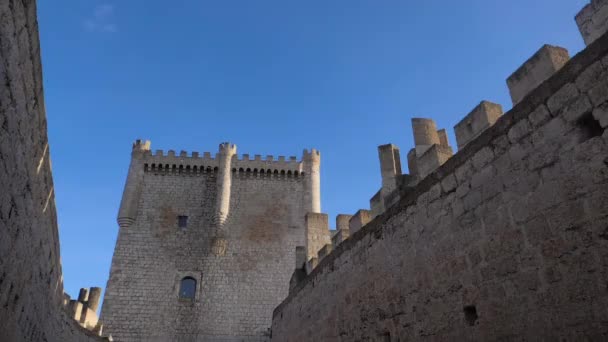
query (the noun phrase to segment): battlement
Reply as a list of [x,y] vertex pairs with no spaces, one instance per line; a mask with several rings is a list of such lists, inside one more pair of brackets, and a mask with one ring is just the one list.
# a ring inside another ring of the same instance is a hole
[[577,25],[586,45],[589,45],[608,31],[608,5],[608,0],[592,0],[589,4],[584,7],[576,16],[575,18]]
[[[153,154],[150,150],[150,141],[145,141],[137,140],[133,146],[141,149],[144,153],[143,159],[145,172],[197,174],[213,173],[218,171],[219,161],[220,152],[212,154],[211,152],[189,152],[182,150],[177,154],[175,150],[164,151],[160,149],[155,150]],[[272,175],[298,178],[303,177],[307,174],[303,168],[304,159],[309,157],[320,156],[320,152],[314,149],[309,153],[306,149],[302,159],[298,160],[296,156],[278,156],[268,155],[264,156],[257,154],[251,158],[251,154],[232,155],[231,164],[231,169],[233,173],[241,173],[255,175]],[[231,153],[236,151],[236,145],[223,142],[220,146],[220,151],[228,151],[225,153]]]
[[151,142],[150,140],[144,140],[138,139],[133,143],[132,148],[134,150],[139,150],[148,151],[150,150]]
[[543,46],[507,79],[507,83],[512,101],[514,106],[520,102],[524,97],[559,70],[567,63],[570,58],[567,50],[561,47],[548,45]]
[[64,294],[63,304],[66,309],[74,320],[84,328],[94,333],[98,336],[102,336],[103,330],[103,325],[97,314],[102,289],[98,287],[93,287],[89,288],[81,288],[77,299],[72,301],[68,294]]
[[320,151],[319,151],[313,148],[309,151],[306,149],[304,149],[303,154],[302,160],[305,161],[319,161],[320,159]]
[[237,148],[235,144],[232,144],[228,142],[224,142],[219,145],[219,153],[222,154],[231,155],[229,156],[236,154]]
[[[417,170],[415,182],[402,189],[397,203],[369,221],[363,210],[350,219],[349,238],[337,237],[328,255],[328,247],[310,260],[306,276],[273,312],[273,339],[282,340],[287,336],[297,336],[303,320],[316,331],[307,330],[306,338],[313,340],[326,335],[343,333],[329,323],[332,317],[343,314],[346,321],[376,328],[384,323],[381,319],[361,320],[358,309],[381,310],[395,304],[394,297],[384,299],[384,292],[370,291],[356,301],[335,282],[343,282],[356,289],[375,289],[376,278],[360,277],[361,272],[373,270],[374,275],[383,279],[382,288],[399,293],[404,301],[413,301],[415,307],[437,298],[463,298],[465,322],[469,307],[479,306],[487,313],[499,306],[506,312],[512,309],[513,297],[523,301],[538,296],[537,292],[513,290],[507,301],[500,299],[489,301],[479,296],[480,287],[490,288],[505,281],[528,282],[530,269],[546,269],[544,286],[552,290],[544,293],[550,297],[559,296],[565,285],[570,292],[579,289],[580,272],[561,273],[555,278],[553,266],[557,263],[574,271],[580,270],[579,259],[562,257],[576,249],[588,249],[591,254],[605,248],[593,225],[599,217],[606,218],[605,206],[590,204],[606,202],[605,174],[608,132],[608,32],[604,34],[585,50],[570,60],[566,49],[545,45],[508,79],[508,86],[515,106],[503,116],[499,105],[483,102],[461,122],[468,130],[458,135],[461,148],[455,156],[431,120],[412,119],[416,147],[409,152],[410,171]],[[534,332],[535,336],[570,336],[562,327],[570,318],[561,315],[567,305],[559,304],[560,315],[553,316],[554,308],[532,307],[535,313],[510,312],[512,323],[531,317],[551,317],[552,326],[540,324],[549,332]],[[456,322],[460,318],[451,302],[443,306],[439,303],[434,313],[425,318],[425,325],[432,326],[436,317],[448,317]],[[475,339],[500,339],[506,336],[532,336],[524,329],[497,332],[486,328],[490,335],[475,335]],[[574,226],[593,237],[583,243],[575,236],[567,243],[553,243]],[[443,289],[436,284],[466,284],[461,280],[482,274],[482,284],[455,290],[451,287]],[[372,339],[379,330],[346,331],[344,338],[351,340]],[[443,335],[440,329],[432,331],[441,340],[459,340],[472,337],[469,327],[464,325],[460,335]],[[597,11],[608,11],[608,1],[600,0],[592,4],[604,4]],[[320,300],[329,309],[316,315]],[[543,258],[518,259],[519,255],[534,256],[543,254]],[[583,321],[598,322],[592,313]],[[593,289],[596,279],[583,280]],[[413,286],[419,289],[415,296],[408,296]],[[607,297],[604,291],[595,291],[596,296]],[[476,328],[481,330],[494,316]],[[372,200],[379,204],[380,191]],[[411,340],[421,336],[413,334]]]

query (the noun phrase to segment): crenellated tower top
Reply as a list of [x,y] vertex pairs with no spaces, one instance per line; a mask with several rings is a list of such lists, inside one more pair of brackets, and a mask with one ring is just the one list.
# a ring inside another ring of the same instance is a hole
[[220,144],[219,145],[219,153],[222,155],[231,156],[235,155],[237,151],[237,146],[234,144],[229,143],[231,142],[224,142]]

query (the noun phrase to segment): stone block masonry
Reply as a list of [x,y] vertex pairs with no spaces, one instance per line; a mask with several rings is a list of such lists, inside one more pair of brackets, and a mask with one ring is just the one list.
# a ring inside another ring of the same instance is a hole
[[608,31],[608,0],[592,0],[589,4],[582,9],[575,18],[586,45],[589,45]]
[[79,326],[70,316],[64,304],[64,298],[57,221],[44,100],[36,4],[33,0],[6,0],[0,2],[0,93],[0,341],[13,342],[47,341],[52,342],[102,341],[101,338]]
[[493,125],[503,113],[502,106],[488,101],[483,101],[478,105],[469,114],[454,127],[458,148],[460,151],[467,144],[474,139],[486,129]]
[[605,340],[608,335],[608,177],[608,132],[604,123],[608,94],[608,77],[603,77],[608,69],[608,35],[604,35],[571,60],[463,149],[401,197],[400,201],[333,249],[273,312],[272,341],[398,341],[421,340],[445,341],[542,340]]
[[[288,294],[294,267],[301,267],[325,245],[331,243],[326,217],[310,210],[320,210],[319,182],[320,154],[317,150],[304,151],[302,159],[267,156],[264,160],[258,155],[251,159],[246,155],[238,156],[235,144],[221,143],[217,155],[168,151],[151,153],[149,141],[136,141],[133,146],[131,163],[118,217],[120,227],[101,314],[104,330],[120,341],[268,341],[271,322],[271,312]],[[181,283],[189,279],[195,283],[194,298],[182,298]],[[316,242],[314,254],[308,255],[303,247]]]
[[545,45],[539,50],[515,72],[507,79],[507,83],[514,106],[534,89],[550,77],[565,65],[569,59],[569,54],[567,50],[561,47]]
[[331,238],[328,223],[328,215],[319,213],[308,213],[305,217],[305,223],[307,240],[306,243],[308,259],[318,256],[318,251],[326,245],[331,243]]

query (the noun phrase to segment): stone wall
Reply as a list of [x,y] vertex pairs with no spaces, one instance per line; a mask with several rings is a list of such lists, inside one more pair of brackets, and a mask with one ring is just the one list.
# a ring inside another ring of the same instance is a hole
[[[296,258],[295,251],[297,246],[305,246],[304,202],[311,197],[307,193],[307,174],[299,174],[303,167],[295,161],[243,161],[233,157],[229,196],[230,206],[219,230],[216,225],[216,200],[221,179],[215,168],[216,161],[208,157],[198,162],[191,158],[175,159],[175,169],[167,162],[160,171],[156,156],[148,155],[144,158],[145,170],[134,222],[130,226],[122,225],[119,233],[101,315],[105,331],[120,341],[268,341],[273,309],[287,296]],[[178,293],[180,280],[187,275],[197,280],[195,301],[179,299]],[[187,216],[187,228],[178,227],[178,216]]]
[[57,223],[43,93],[42,75],[36,9],[36,2],[32,0],[7,0],[0,3],[0,89],[0,340],[9,342],[18,341],[54,341],[61,342],[102,340],[82,328],[68,315],[63,306],[63,288]]
[[589,4],[584,7],[577,15],[575,19],[586,45],[589,45],[608,31],[608,0],[591,0]]
[[520,101],[513,109],[402,197],[400,201],[335,248],[290,294],[273,312],[272,341],[348,341],[463,340],[606,340],[608,331],[608,130],[608,35],[604,35],[565,65],[562,69]]

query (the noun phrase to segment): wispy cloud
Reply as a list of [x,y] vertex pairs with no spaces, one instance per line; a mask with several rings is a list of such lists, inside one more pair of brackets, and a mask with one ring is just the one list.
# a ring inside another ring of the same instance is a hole
[[114,17],[115,9],[113,5],[109,4],[103,4],[95,7],[91,17],[86,19],[84,22],[84,26],[88,31],[106,32],[110,33],[117,32],[117,27],[114,21]]

